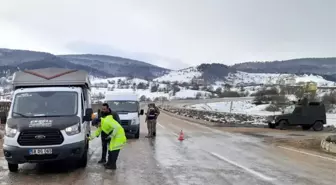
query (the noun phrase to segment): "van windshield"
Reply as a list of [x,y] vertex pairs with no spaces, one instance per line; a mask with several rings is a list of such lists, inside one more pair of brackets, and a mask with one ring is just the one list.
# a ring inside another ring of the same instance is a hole
[[138,102],[136,101],[107,101],[106,104],[107,102],[112,111],[121,112],[138,112]]
[[77,93],[75,92],[51,91],[46,92],[38,92],[20,93],[16,94],[14,101],[12,113],[12,117],[43,117],[64,116],[69,116],[76,115],[78,107],[77,104]]

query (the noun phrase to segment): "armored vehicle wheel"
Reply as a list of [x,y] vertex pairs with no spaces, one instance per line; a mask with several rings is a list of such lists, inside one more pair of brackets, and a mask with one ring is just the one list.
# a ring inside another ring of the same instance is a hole
[[313,126],[313,130],[316,131],[322,131],[324,129],[323,122],[321,121],[316,121]]

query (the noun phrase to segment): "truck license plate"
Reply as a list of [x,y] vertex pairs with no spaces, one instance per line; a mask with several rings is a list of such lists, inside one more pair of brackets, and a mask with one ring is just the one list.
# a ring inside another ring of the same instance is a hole
[[30,152],[29,150],[30,155],[39,155],[52,154],[52,149],[30,149]]

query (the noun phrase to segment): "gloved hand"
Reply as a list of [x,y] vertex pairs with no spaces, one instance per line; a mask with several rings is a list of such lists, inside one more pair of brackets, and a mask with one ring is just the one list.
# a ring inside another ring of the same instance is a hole
[[90,136],[88,138],[89,142],[90,141],[94,139],[94,137]]
[[106,141],[111,140],[111,135],[110,135],[105,138]]

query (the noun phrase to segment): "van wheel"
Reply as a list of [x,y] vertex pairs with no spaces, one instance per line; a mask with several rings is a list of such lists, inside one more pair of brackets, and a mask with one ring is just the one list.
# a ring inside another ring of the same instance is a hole
[[316,131],[322,131],[324,129],[323,122],[321,121],[316,121],[313,126],[313,130]]
[[312,126],[310,125],[303,125],[301,126],[303,130],[310,130]]
[[285,120],[280,120],[279,123],[279,129],[281,130],[285,130],[288,124],[289,123]]
[[88,159],[88,155],[89,145],[88,140],[87,142],[84,153],[83,154],[83,155],[79,161],[79,167],[81,168],[85,168],[87,165]]
[[14,164],[8,163],[8,168],[10,172],[17,172],[18,170],[18,164]]
[[140,135],[140,128],[138,131],[134,136],[135,139],[139,139]]

